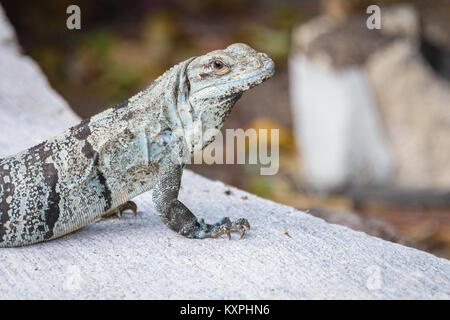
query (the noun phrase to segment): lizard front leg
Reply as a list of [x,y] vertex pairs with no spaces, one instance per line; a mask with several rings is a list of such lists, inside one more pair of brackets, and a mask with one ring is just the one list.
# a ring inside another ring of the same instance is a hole
[[224,218],[219,222],[215,224],[206,224],[203,219],[198,220],[192,212],[181,202],[177,199],[178,197],[182,174],[183,167],[178,164],[174,164],[171,160],[166,160],[160,168],[159,177],[153,192],[153,202],[164,224],[172,230],[188,238],[216,238],[224,234],[230,238],[230,231],[235,230],[239,232],[242,239],[245,233],[245,227],[250,228],[248,221],[242,218],[235,221],[231,222],[229,218]]

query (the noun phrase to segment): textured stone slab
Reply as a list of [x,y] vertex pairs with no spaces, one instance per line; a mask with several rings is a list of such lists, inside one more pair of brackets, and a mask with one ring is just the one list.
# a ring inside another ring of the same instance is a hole
[[[139,209],[137,217],[128,214],[122,219],[102,220],[60,239],[27,247],[0,249],[0,298],[5,299],[107,299],[111,298],[206,299],[275,299],[336,298],[450,298],[450,262],[427,253],[392,243],[340,226],[330,224],[290,207],[280,205],[186,171],[182,181],[181,200],[196,213],[209,221],[215,221],[226,215],[234,218],[245,216],[251,221],[252,229],[243,240],[231,239],[188,240],[170,231],[160,222],[151,202],[151,192],[136,198]],[[35,63],[3,46],[0,50],[0,157],[10,154],[56,133],[78,121],[67,105],[50,87]],[[3,16],[0,20],[0,36],[8,26]]]

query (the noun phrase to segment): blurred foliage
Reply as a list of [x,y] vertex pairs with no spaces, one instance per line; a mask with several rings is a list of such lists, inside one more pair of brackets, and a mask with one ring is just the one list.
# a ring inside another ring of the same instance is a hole
[[[48,76],[51,83],[69,102],[80,116],[85,118],[125,99],[148,84],[172,65],[193,55],[224,47],[234,42],[245,42],[259,50],[267,53],[278,63],[286,63],[290,42],[290,29],[303,20],[303,7],[312,1],[252,1],[248,0],[190,1],[173,0],[169,1],[140,0],[128,2],[114,0],[80,1],[65,0],[57,1],[11,1],[5,0],[1,2],[18,33],[21,44],[27,53],[38,61]],[[68,30],[65,26],[67,16],[66,9],[71,3],[81,7],[81,30]]]

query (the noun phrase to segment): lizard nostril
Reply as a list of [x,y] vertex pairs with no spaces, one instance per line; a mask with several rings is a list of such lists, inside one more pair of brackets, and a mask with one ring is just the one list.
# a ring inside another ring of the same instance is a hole
[[258,58],[263,59],[269,59],[268,55],[264,53],[258,53]]

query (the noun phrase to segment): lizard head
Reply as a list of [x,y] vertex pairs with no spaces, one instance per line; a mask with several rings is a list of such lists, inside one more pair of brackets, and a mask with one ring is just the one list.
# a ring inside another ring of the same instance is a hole
[[[229,46],[223,50],[217,50],[195,58],[190,62],[186,69],[186,77],[189,85],[189,102],[192,109],[192,115],[195,120],[201,121],[202,131],[205,132],[210,129],[220,129],[230,112],[236,101],[241,97],[243,93],[268,79],[274,75],[274,63],[270,57],[264,53],[260,53],[245,44],[238,43]],[[202,142],[200,148],[202,148],[212,141],[214,137],[206,135]]]
[[210,52],[191,61],[187,69],[187,76],[190,83],[190,93],[191,101],[202,100],[212,101],[219,100],[225,100],[239,96],[247,90],[257,85],[270,78],[274,73],[274,63],[266,54],[257,52],[246,44],[238,43],[229,46],[223,50],[218,50]]

